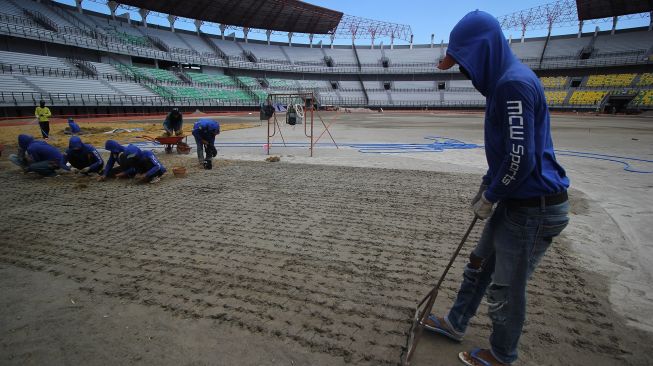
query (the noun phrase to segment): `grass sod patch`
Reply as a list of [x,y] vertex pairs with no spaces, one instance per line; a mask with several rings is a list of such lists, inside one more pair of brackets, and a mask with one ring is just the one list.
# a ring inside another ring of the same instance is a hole
[[[77,122],[85,134],[80,135],[83,142],[91,144],[98,148],[103,148],[106,140],[113,139],[118,141],[127,143],[137,141],[144,141],[139,137],[144,135],[156,137],[162,135],[163,132],[162,123],[152,122],[120,122],[116,123],[102,122],[81,122]],[[19,134],[30,134],[36,138],[40,138],[41,134],[38,124],[31,124],[27,125],[0,127],[0,143],[8,147],[17,147],[17,138]],[[51,137],[48,143],[62,149],[67,148],[70,135],[66,135],[64,132],[68,125],[59,123],[54,124],[50,123],[50,133]],[[253,127],[258,125],[253,123],[223,123],[221,126],[221,132]],[[190,137],[193,124],[196,120],[185,120],[184,125],[184,134]],[[117,129],[135,129],[140,127],[144,131],[122,132],[111,134],[107,132]]]

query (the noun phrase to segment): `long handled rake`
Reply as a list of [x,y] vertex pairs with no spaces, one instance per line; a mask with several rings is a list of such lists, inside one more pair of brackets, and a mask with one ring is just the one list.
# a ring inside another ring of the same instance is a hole
[[[412,356],[413,356],[423,329],[423,325],[427,318],[431,312],[440,287],[455,260],[465,243],[470,233],[474,227],[479,217],[475,216],[472,221],[462,239],[451,258],[447,266],[443,272],[437,283],[427,295],[421,300],[417,306],[407,342],[407,348],[406,355],[402,364],[404,366],[409,366]],[[420,310],[420,308],[425,304],[427,304]]]

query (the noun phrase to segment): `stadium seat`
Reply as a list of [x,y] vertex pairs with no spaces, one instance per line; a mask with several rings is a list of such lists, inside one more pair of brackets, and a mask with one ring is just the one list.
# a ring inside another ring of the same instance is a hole
[[233,78],[229,76],[225,75],[215,74],[208,74],[193,72],[188,72],[188,74],[195,83],[206,84],[215,84],[223,86],[237,86]]
[[569,104],[574,105],[598,105],[603,99],[607,93],[607,91],[574,91],[572,95],[569,100]]
[[634,106],[640,107],[643,106],[649,107],[653,107],[653,90],[641,90],[637,95],[631,102],[630,104]]
[[636,75],[636,74],[602,74],[598,75],[592,75],[588,78],[586,86],[591,87],[600,87],[604,86],[617,87],[626,87],[631,85]]
[[640,75],[640,78],[637,84],[637,86],[653,86],[653,73],[645,73]]
[[543,77],[541,78],[540,78],[542,85],[546,88],[563,88],[567,86],[568,77]]
[[237,79],[246,86],[251,87],[260,87],[260,85],[257,79],[251,77],[245,76],[237,76],[236,79]]
[[568,92],[566,91],[545,91],[545,95],[547,102],[547,104],[552,105],[559,105],[563,104],[567,96]]

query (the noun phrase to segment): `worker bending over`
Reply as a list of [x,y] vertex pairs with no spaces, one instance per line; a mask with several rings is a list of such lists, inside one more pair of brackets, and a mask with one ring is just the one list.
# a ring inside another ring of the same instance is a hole
[[171,112],[167,116],[163,124],[166,136],[172,136],[174,132],[176,136],[183,136],[183,117],[181,113],[177,108],[173,108]]
[[22,134],[18,136],[19,150],[18,155],[13,155],[9,158],[13,163],[21,167],[26,173],[33,172],[46,177],[57,176],[57,170],[62,169],[68,171],[69,169],[65,163],[64,158],[60,151],[56,148],[43,141],[35,141],[32,136]]
[[203,165],[205,169],[212,169],[212,158],[217,156],[217,150],[215,147],[215,136],[220,133],[220,126],[217,121],[210,119],[199,119],[194,125],[192,133],[195,139],[197,146],[197,152],[199,163]]
[[161,164],[152,151],[142,151],[137,146],[130,144],[125,150],[124,154],[125,154],[130,167],[133,171],[137,180],[142,183],[156,183],[160,181],[160,177],[168,170]]
[[69,146],[64,155],[64,161],[70,163],[73,171],[78,171],[83,174],[96,173],[100,174],[103,168],[104,162],[101,156],[97,150],[93,145],[83,143],[80,137],[76,136],[72,136],[69,141]]
[[[117,142],[113,140],[108,140],[105,144],[105,149],[111,153],[102,173],[98,178],[98,181],[103,181],[107,178],[127,178],[131,177],[135,174],[133,170],[130,170],[130,166],[125,154],[125,148]],[[118,166],[115,166],[117,162]]]

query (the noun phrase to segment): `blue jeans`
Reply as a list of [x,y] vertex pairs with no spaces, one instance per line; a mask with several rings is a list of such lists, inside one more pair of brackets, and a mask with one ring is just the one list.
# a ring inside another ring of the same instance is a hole
[[[202,141],[202,137],[195,131],[192,133],[196,143],[196,150],[199,162],[201,163],[206,160],[211,160],[215,156],[212,152],[216,152],[214,145],[205,145]],[[205,156],[205,150],[206,152],[206,159]]]
[[48,177],[57,175],[56,170],[59,168],[56,162],[49,161],[45,161],[30,163],[26,160],[24,156],[14,154],[10,155],[9,160],[16,165],[22,168],[27,172],[34,172],[42,176]]
[[496,359],[505,363],[513,363],[518,357],[517,349],[525,318],[527,282],[555,236],[559,235],[568,224],[569,202],[543,207],[508,207],[503,203],[499,203],[494,213],[488,220],[478,243],[470,256],[470,261],[464,269],[463,279],[454,304],[445,319],[449,326],[462,335],[466,330],[470,319],[474,316],[483,297],[487,294],[488,311],[493,327],[490,339],[491,351]]

